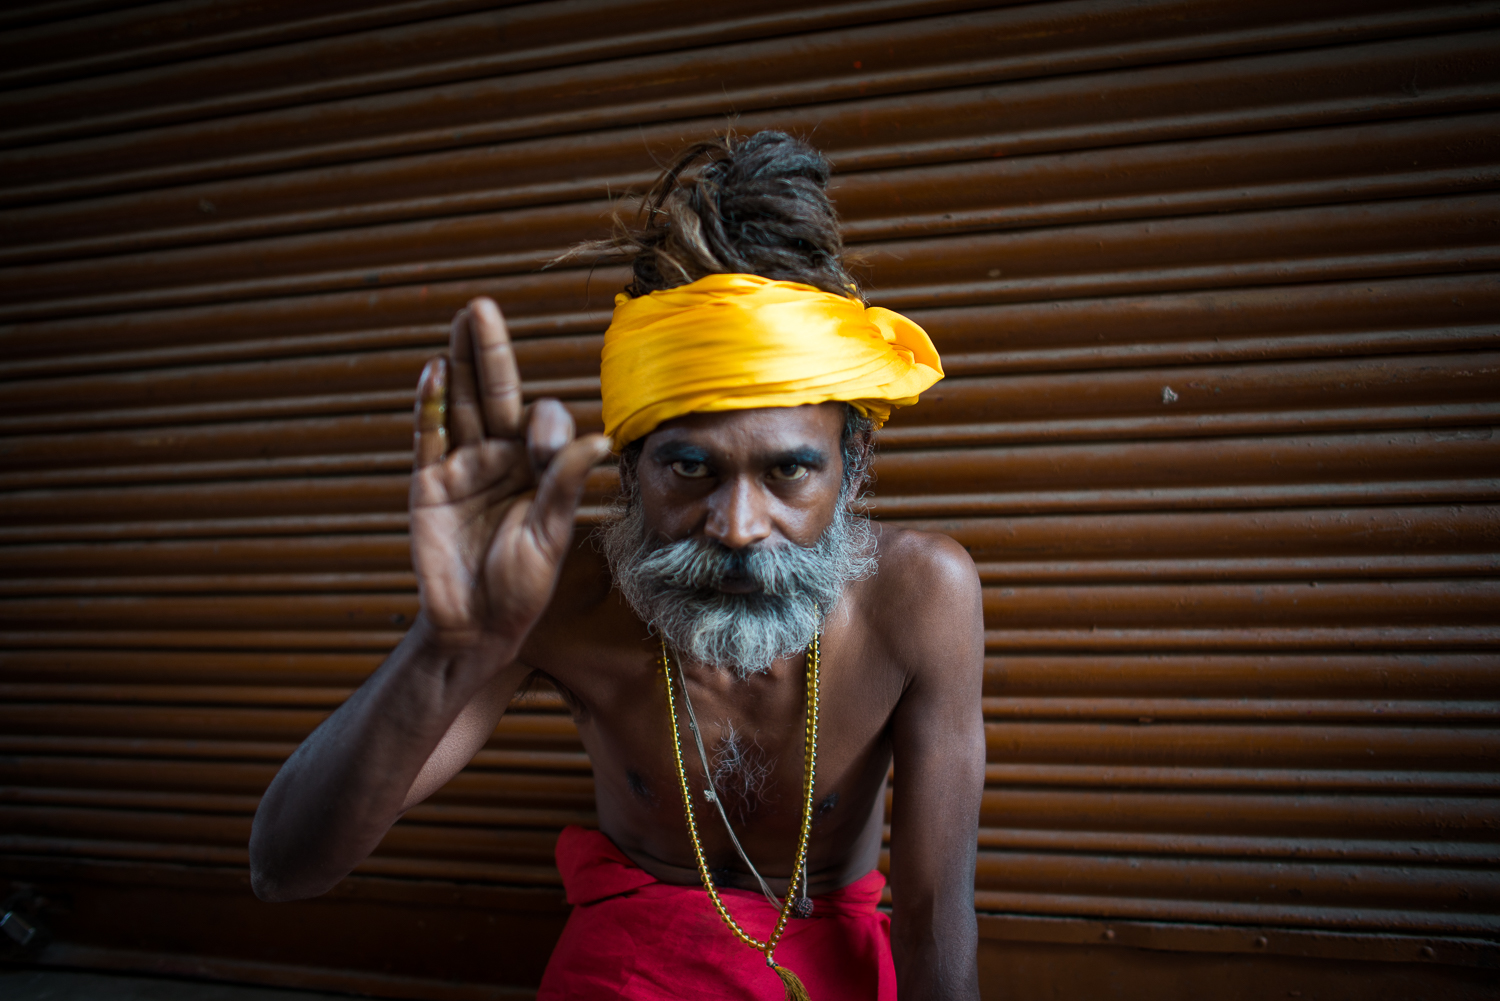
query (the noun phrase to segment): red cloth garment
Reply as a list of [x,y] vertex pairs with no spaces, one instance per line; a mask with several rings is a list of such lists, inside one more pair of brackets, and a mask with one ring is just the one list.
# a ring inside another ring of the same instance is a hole
[[[633,1001],[784,1001],[784,986],[762,955],[740,941],[722,921],[703,887],[665,884],[637,867],[602,832],[571,826],[562,831],[555,853],[569,900],[575,906],[544,975],[537,1001],[571,1001],[621,998]],[[876,909],[886,880],[876,870],[847,887],[814,898],[814,916],[790,920],[774,953],[775,960],[799,975],[814,1001],[896,1001],[896,987],[887,916]],[[722,888],[719,895],[742,928],[762,942],[773,929],[778,914],[760,893]]]

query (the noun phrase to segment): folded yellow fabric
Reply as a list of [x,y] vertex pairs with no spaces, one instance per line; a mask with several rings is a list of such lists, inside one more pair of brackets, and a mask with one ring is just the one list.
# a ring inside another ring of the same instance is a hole
[[611,325],[605,333],[601,370],[604,429],[617,451],[670,419],[686,414],[845,401],[881,425],[894,407],[915,404],[919,394],[943,378],[940,357],[923,328],[898,313],[798,283],[741,274],[715,274],[686,285],[634,298],[618,294]]

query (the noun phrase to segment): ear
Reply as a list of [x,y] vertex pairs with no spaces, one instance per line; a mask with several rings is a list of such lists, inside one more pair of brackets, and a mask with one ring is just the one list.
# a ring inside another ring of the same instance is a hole
[[875,429],[873,423],[850,408],[846,414],[846,422],[841,438],[841,459],[849,464],[851,468],[844,471],[848,478],[846,490],[847,500],[851,501],[859,496],[872,481],[870,469],[873,462],[875,447]]
[[856,434],[851,451],[857,456],[855,476],[858,482],[854,487],[855,492],[861,491],[872,481],[871,468],[874,456],[874,428],[864,428]]
[[629,503],[633,503],[639,498],[639,462],[643,452],[644,437],[624,447],[619,455],[617,466],[620,483],[620,496]]

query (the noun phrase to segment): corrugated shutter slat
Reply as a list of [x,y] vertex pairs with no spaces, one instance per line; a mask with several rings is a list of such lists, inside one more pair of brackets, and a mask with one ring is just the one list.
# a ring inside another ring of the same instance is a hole
[[[597,356],[621,269],[542,265],[607,225],[616,194],[648,183],[668,151],[727,127],[808,134],[836,163],[833,191],[875,302],[910,313],[941,347],[950,377],[883,430],[872,514],[953,536],[974,555],[985,588],[987,768],[975,893],[987,940],[1482,965],[1500,955],[1500,772],[1500,101],[1500,8],[1492,3],[1152,0],[990,4],[943,0],[662,7],[642,0],[509,4],[456,0],[121,4],[78,0],[0,12],[0,869],[79,900],[70,963],[144,967],[143,941],[226,976],[401,996],[484,997],[492,984],[533,985],[563,913],[550,851],[560,826],[595,822],[591,770],[560,698],[541,690],[522,699],[469,769],[397,825],[375,855],[327,901],[259,917],[242,882],[250,814],[279,762],[393,647],[416,611],[405,518],[412,384],[469,296],[494,295],[509,317],[528,397],[560,396],[585,430],[599,427]],[[101,918],[123,893],[153,894],[131,945]],[[233,947],[168,915],[218,913],[244,932]],[[617,479],[608,469],[592,477],[583,517],[596,521]]]

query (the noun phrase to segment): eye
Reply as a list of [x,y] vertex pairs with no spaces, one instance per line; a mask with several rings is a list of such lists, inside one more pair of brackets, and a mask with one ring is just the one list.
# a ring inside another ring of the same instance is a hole
[[688,459],[673,462],[670,467],[676,474],[685,478],[693,479],[706,477],[709,472],[707,465],[701,461]]
[[794,463],[787,463],[774,468],[771,473],[771,479],[785,482],[799,480],[805,477],[808,472],[808,467]]

